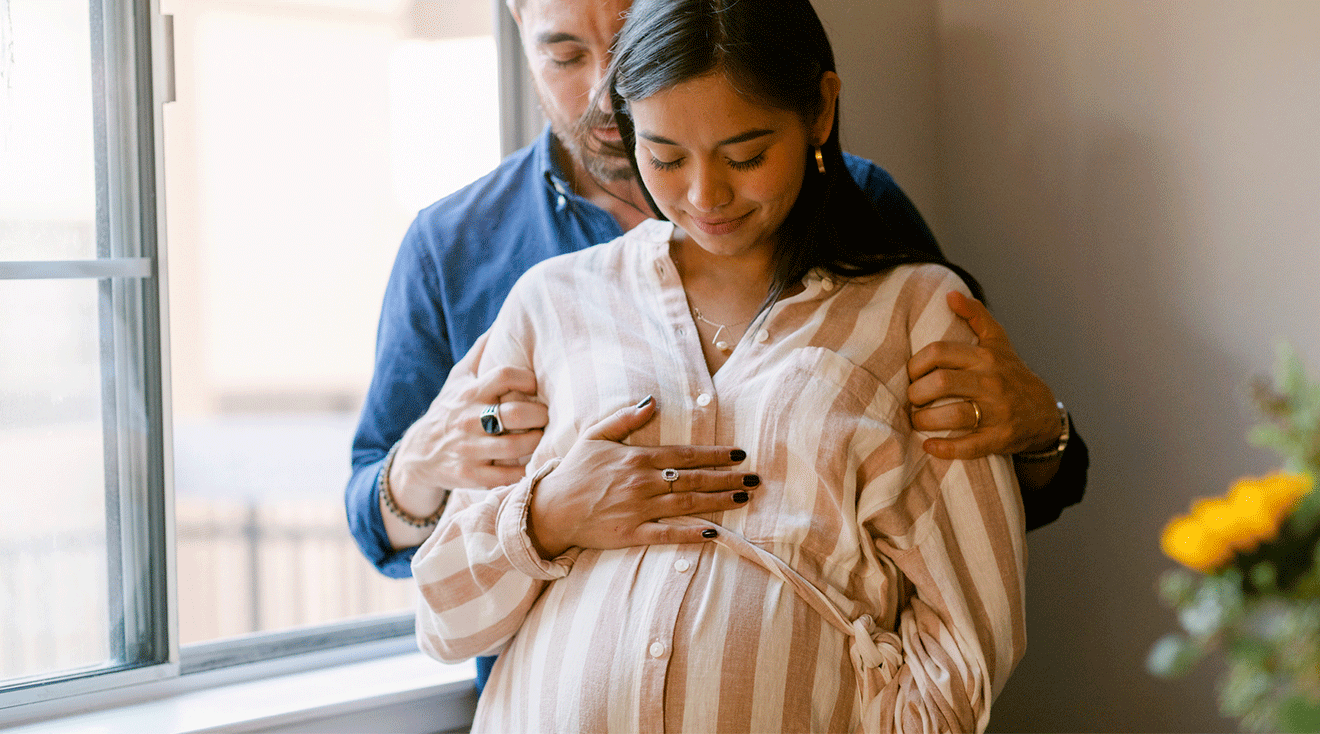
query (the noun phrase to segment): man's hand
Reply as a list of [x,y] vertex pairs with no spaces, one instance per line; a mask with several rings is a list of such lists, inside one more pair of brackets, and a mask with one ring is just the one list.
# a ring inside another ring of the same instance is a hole
[[[571,547],[607,549],[641,545],[707,542],[710,529],[663,524],[658,519],[736,509],[749,501],[752,490],[761,483],[757,475],[731,471],[718,471],[711,468],[732,466],[746,459],[744,452],[733,447],[699,447],[691,446],[631,447],[620,442],[651,420],[657,408],[650,398],[639,405],[624,408],[584,431],[556,469],[547,474],[535,489],[529,510],[528,529],[536,549],[547,559],[556,557]],[[663,469],[677,469],[677,478],[670,482],[664,478]]]
[[[922,445],[929,454],[944,459],[973,459],[992,454],[1006,454],[1045,450],[1056,442],[1062,430],[1054,396],[1048,386],[1027,368],[1015,352],[1004,329],[993,319],[983,304],[958,292],[948,293],[947,302],[955,314],[968,321],[979,342],[976,346],[960,343],[938,342],[927,345],[910,358],[908,399],[914,407],[912,422],[919,431],[970,430],[959,438],[930,438]],[[931,406],[934,401],[951,398],[962,400]]]
[[[477,368],[488,337],[483,334],[465,357],[455,364],[438,396],[425,413],[404,433],[390,470],[389,483],[396,502],[407,513],[426,518],[439,507],[448,489],[504,486],[518,482],[524,475],[524,465],[539,443],[549,416],[545,405],[535,401],[536,381],[532,372],[505,366],[478,377]],[[384,512],[386,530],[395,548],[411,547],[425,539],[431,529],[417,530]],[[482,429],[480,417],[483,408],[499,402],[499,415],[507,434],[489,435]]]

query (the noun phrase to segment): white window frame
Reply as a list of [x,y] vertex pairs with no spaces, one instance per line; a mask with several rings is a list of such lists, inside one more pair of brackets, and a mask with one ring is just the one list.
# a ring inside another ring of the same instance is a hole
[[[81,712],[117,709],[256,679],[276,679],[381,659],[416,656],[411,614],[350,621],[297,631],[259,634],[179,648],[176,588],[167,253],[164,218],[162,108],[174,98],[172,19],[160,13],[159,0],[90,0],[94,75],[93,91],[96,140],[98,260],[0,262],[0,280],[63,279],[98,280],[104,304],[113,304],[113,313],[102,313],[102,340],[114,339],[115,384],[104,400],[126,399],[125,381],[137,366],[132,389],[145,396],[144,425],[125,431],[123,411],[106,411],[107,452],[107,528],[111,609],[125,608],[124,623],[145,631],[117,650],[112,629],[111,656],[133,661],[0,684],[0,727],[47,722]],[[498,48],[502,154],[507,154],[535,139],[543,124],[515,27],[503,0],[491,0]],[[469,721],[475,699],[462,677],[470,675],[470,664],[456,667],[460,682],[423,685],[433,707],[425,714],[432,723]]]

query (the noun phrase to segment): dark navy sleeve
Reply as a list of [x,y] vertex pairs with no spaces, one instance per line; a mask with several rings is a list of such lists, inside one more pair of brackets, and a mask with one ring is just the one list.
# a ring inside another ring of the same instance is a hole
[[[886,171],[870,161],[845,153],[845,162],[851,175],[893,229],[895,235],[923,251],[943,257],[934,236],[915,206]],[[1070,439],[1061,459],[1060,467],[1049,484],[1035,491],[1024,493],[1023,497],[1028,531],[1051,523],[1061,515],[1062,510],[1081,501],[1086,487],[1089,464],[1089,449],[1073,427]]]
[[455,361],[446,332],[441,295],[424,220],[425,212],[410,228],[399,251],[385,293],[377,335],[374,371],[352,446],[352,471],[345,497],[349,529],[364,555],[386,576],[403,579],[411,576],[410,562],[415,549],[394,550],[386,534],[380,511],[377,484],[385,455],[413,422],[423,415],[439,391]]
[[915,206],[897,184],[888,172],[868,160],[844,153],[845,163],[852,177],[866,194],[898,240],[909,244],[922,251],[942,258],[943,254],[933,234]]
[[1058,520],[1063,509],[1081,502],[1085,491],[1089,467],[1089,450],[1073,425],[1069,441],[1061,458],[1059,468],[1050,483],[1034,492],[1024,492],[1024,509],[1026,517],[1026,529],[1030,531]]

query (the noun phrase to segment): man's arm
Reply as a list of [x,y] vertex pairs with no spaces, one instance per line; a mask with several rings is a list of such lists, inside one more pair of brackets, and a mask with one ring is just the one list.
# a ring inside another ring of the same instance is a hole
[[[971,459],[993,453],[1009,454],[1044,449],[1057,444],[1060,428],[1056,399],[1048,386],[1020,360],[1004,331],[979,302],[969,298],[956,305],[950,296],[950,306],[972,325],[980,338],[979,346],[935,343],[915,354],[908,370],[913,381],[909,396],[913,405],[924,406],[940,400],[941,406],[915,412],[913,421],[919,430],[974,429],[961,439],[930,440],[926,450],[939,458]],[[1030,528],[1033,519],[1045,524],[1057,518],[1062,508],[1080,501],[1085,487],[1088,456],[1080,437],[1075,436],[1057,461],[1015,462]],[[920,213],[887,172],[867,160],[845,154],[849,171],[891,228],[894,237],[920,250],[939,256],[943,253]],[[946,402],[947,398],[964,398],[958,402]]]
[[[936,342],[918,351],[909,362],[909,401],[914,407],[913,426],[922,431],[969,430],[958,438],[928,439],[923,446],[929,454],[944,459],[971,459],[990,454],[1048,453],[1058,446],[1063,427],[1053,393],[1018,357],[1005,332],[980,302],[955,292],[948,297],[949,307],[968,322],[979,339],[976,345]],[[1022,490],[1028,530],[1053,522],[1064,508],[1082,501],[1090,458],[1086,445],[1073,429],[1062,452],[1051,458],[1015,461],[1015,470]],[[946,398],[962,398],[950,403]]]
[[364,555],[384,574],[397,579],[410,577],[411,550],[401,552],[390,541],[381,511],[378,490],[381,469],[388,452],[415,420],[424,414],[447,377],[453,361],[432,260],[426,256],[420,220],[413,223],[403,240],[385,291],[378,328],[374,371],[354,438],[352,450],[352,473],[344,494],[350,530]]

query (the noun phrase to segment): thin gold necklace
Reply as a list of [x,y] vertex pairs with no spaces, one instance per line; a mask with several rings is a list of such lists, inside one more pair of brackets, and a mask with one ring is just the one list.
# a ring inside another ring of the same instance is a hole
[[698,308],[689,301],[689,307],[694,317],[698,320],[706,324],[717,328],[715,335],[711,338],[711,343],[721,352],[727,354],[731,352],[734,347],[727,341],[721,340],[720,336],[725,329],[729,329],[748,324],[752,319],[750,318],[742,322],[728,325],[719,324],[704,317]]

